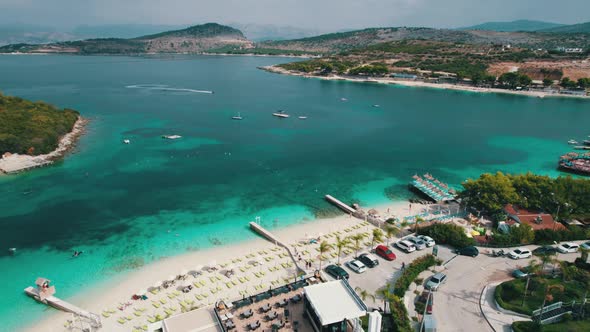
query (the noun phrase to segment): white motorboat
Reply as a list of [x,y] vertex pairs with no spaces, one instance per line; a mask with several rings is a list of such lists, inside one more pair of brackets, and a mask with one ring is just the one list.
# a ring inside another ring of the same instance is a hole
[[182,138],[182,136],[178,135],[163,135],[162,138],[167,139],[173,140]]
[[243,119],[240,114],[239,111],[237,115],[238,116],[232,116],[232,119],[235,120],[243,120]]
[[123,142],[125,144],[130,144],[130,140],[128,139],[124,139]]
[[271,115],[281,118],[287,118],[290,116],[282,110],[280,110],[276,112]]
[[579,142],[573,139],[569,139],[571,140],[568,140],[568,144],[574,145],[578,145],[579,143]]
[[302,120],[308,119],[307,118],[307,116],[299,116],[298,118]]

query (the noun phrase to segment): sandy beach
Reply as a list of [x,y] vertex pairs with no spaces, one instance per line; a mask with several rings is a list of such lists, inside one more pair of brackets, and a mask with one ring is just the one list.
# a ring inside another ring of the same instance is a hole
[[294,76],[299,76],[309,78],[315,78],[325,80],[335,80],[355,82],[364,82],[386,84],[394,84],[412,87],[417,87],[441,89],[447,90],[466,91],[481,93],[495,93],[516,95],[540,98],[551,97],[557,97],[589,99],[590,96],[572,95],[561,94],[544,92],[545,91],[519,91],[494,88],[487,88],[453,84],[445,83],[431,83],[420,81],[404,80],[382,77],[384,78],[359,78],[345,77],[337,75],[323,76],[311,75],[290,71],[273,65],[271,66],[260,67],[260,69],[275,73]]
[[[187,300],[194,303],[198,293],[208,297],[198,301],[199,307],[205,307],[220,299],[234,300],[242,297],[242,292],[247,290],[249,294],[254,294],[271,286],[276,287],[275,281],[284,284],[295,277],[295,269],[290,258],[281,253],[286,251],[261,238],[257,239],[184,254],[159,260],[136,270],[116,277],[95,288],[82,290],[79,294],[67,300],[80,307],[100,315],[106,310],[111,310],[110,317],[102,316],[102,331],[129,331],[133,327],[149,324],[145,318],[159,313],[165,308],[175,310],[171,304]],[[335,242],[335,234],[345,237],[360,233],[371,233],[375,227],[366,222],[346,215],[332,218],[319,219],[272,231],[279,239],[293,246],[305,260],[313,260],[312,267],[306,272],[311,273],[319,267],[318,243],[309,244],[310,239],[320,237],[322,241]],[[213,263],[219,267],[218,271],[206,272],[196,277],[189,276],[188,280],[197,284],[201,282],[204,286],[173,299],[176,286],[155,294],[147,293],[148,301],[131,301],[131,296],[141,289],[149,289],[157,282],[199,265],[207,266]],[[26,331],[68,331],[64,324],[72,315],[54,310],[50,317],[28,327]],[[393,216],[401,217],[418,213],[425,207],[419,204],[413,204],[410,212],[408,202],[393,202],[375,208],[384,219]],[[222,272],[230,268],[238,270],[249,269],[249,271],[237,272],[235,277],[243,280],[242,276],[253,280],[241,284],[237,282],[232,285],[233,279],[226,278]],[[325,266],[337,260],[336,250],[332,250],[321,264]],[[343,260],[352,255],[352,250],[348,249],[340,256]],[[248,266],[250,260],[257,260],[262,264],[252,267]],[[258,279],[252,275],[266,270],[265,275]],[[128,322],[122,323],[118,321],[122,317],[133,318]],[[210,284],[214,294],[203,291]],[[132,303],[121,310],[117,308],[126,302]],[[59,297],[59,280],[54,280],[58,291],[55,295]],[[366,237],[364,246],[370,245],[370,237]],[[237,258],[251,257],[238,262]],[[282,264],[289,267],[283,269]],[[138,317],[133,316],[134,311]]]
[[63,158],[67,152],[74,148],[79,137],[84,133],[84,129],[89,120],[79,117],[73,126],[72,131],[62,137],[59,142],[57,148],[53,151],[47,154],[32,156],[28,155],[12,154],[0,158],[0,176],[5,174],[16,173],[48,165],[59,159]]

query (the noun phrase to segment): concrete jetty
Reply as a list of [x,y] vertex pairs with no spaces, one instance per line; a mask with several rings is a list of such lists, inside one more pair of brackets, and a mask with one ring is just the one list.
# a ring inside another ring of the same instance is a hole
[[255,222],[250,222],[249,225],[251,229],[276,245],[282,247],[286,249],[295,265],[299,273],[305,274],[305,270],[299,266],[298,261],[293,254],[289,246],[284,243],[275,236],[269,231],[264,228],[260,225]]
[[345,212],[359,219],[369,222],[375,226],[379,228],[383,225],[385,221],[380,218],[367,213],[361,209],[355,209],[346,204],[330,195],[325,195],[325,199]]
[[37,288],[30,286],[24,289],[25,293],[39,302],[46,304],[64,312],[68,312],[80,317],[87,319],[93,328],[99,328],[102,326],[100,316],[76,306],[68,302],[53,296],[55,289],[53,286],[49,287],[49,280],[42,278],[38,278],[36,282]]

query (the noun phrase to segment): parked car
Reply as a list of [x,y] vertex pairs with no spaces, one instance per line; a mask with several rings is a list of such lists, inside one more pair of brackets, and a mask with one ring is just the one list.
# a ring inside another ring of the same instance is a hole
[[580,247],[587,250],[590,250],[590,241],[588,241],[586,242],[581,244]]
[[535,255],[541,256],[546,255],[552,255],[556,253],[557,251],[557,249],[553,246],[547,246],[538,247],[531,252]]
[[447,276],[445,274],[441,273],[437,273],[431,277],[430,278],[427,282],[424,288],[434,291],[438,290],[438,289],[442,283],[443,284],[447,280]]
[[409,237],[405,240],[413,244],[417,251],[418,250],[422,250],[426,248],[427,247],[425,242],[417,237]]
[[524,248],[518,248],[514,250],[509,252],[508,255],[510,258],[515,259],[528,258],[532,256],[532,252],[528,249]]
[[366,267],[363,263],[358,260],[352,260],[346,263],[346,264],[350,269],[359,274],[365,272],[367,268]]
[[532,277],[532,274],[528,273],[529,269],[528,267],[524,267],[522,268],[516,269],[512,272],[512,276],[516,278],[525,278],[529,276],[530,274]]
[[413,252],[417,249],[416,248],[413,243],[410,242],[406,240],[402,240],[397,242],[396,241],[395,246],[396,246],[403,251],[404,251],[407,253]]
[[431,294],[430,290],[424,290],[421,294],[417,299],[416,301],[417,303],[421,303],[425,305],[426,314],[432,314],[433,309],[434,295],[433,293]]
[[349,274],[342,268],[336,265],[330,265],[325,268],[326,273],[336,279],[347,279],[349,278]]
[[575,243],[565,243],[557,246],[557,250],[561,253],[573,253],[578,251],[579,247],[579,245]]
[[[373,268],[379,265],[379,262],[377,258],[373,255],[369,253],[364,253],[359,256],[358,259],[360,261],[366,266],[369,268]],[[384,247],[388,250],[387,247],[383,246]],[[394,258],[395,260],[395,256],[394,254]]]
[[479,250],[474,246],[469,246],[460,249],[456,251],[458,253],[456,254],[462,255],[474,257],[477,257],[479,253]]
[[430,237],[425,235],[418,235],[420,236],[416,236],[420,239],[425,243],[427,247],[432,247],[436,244],[434,240]]
[[384,245],[378,245],[375,250],[375,253],[381,257],[389,261],[392,261],[396,259],[396,255],[386,246]]

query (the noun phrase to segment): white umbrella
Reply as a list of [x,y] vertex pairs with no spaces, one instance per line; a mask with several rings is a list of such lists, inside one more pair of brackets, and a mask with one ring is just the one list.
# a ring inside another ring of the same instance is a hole
[[162,282],[160,281],[156,282],[153,286],[153,288],[160,288],[162,286]]
[[188,281],[184,281],[182,284],[183,287],[187,287],[191,286],[191,282],[187,280]]

